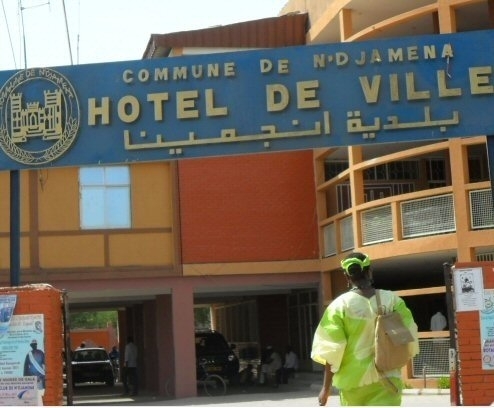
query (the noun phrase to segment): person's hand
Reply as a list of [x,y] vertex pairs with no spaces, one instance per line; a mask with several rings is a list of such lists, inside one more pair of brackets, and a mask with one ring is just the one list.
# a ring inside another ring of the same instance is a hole
[[319,407],[320,406],[325,406],[327,402],[328,398],[330,394],[329,390],[327,390],[324,388],[322,388],[318,396]]

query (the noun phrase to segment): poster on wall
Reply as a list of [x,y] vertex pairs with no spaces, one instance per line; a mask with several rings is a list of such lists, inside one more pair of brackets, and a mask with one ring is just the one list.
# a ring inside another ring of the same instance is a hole
[[456,305],[456,312],[471,311],[479,311],[484,309],[484,292],[482,268],[480,266],[475,268],[470,268],[454,269],[453,280]]
[[25,377],[35,377],[38,393],[43,396],[45,388],[45,364],[44,341],[44,314],[35,314],[17,315],[13,314],[11,318],[8,330],[0,338],[0,378],[13,380],[14,378]]
[[14,293],[13,295],[0,295],[0,335],[6,333],[9,327],[11,318],[13,314],[15,308],[17,297]]
[[494,289],[488,289],[484,291],[484,302],[485,306],[483,310],[479,312],[479,316],[481,332],[481,337],[482,369],[487,370],[494,370]]
[[37,379],[33,376],[27,376],[24,377],[0,378],[0,406],[16,406],[20,405],[27,406],[32,406],[41,405],[39,398],[39,394],[37,390]]

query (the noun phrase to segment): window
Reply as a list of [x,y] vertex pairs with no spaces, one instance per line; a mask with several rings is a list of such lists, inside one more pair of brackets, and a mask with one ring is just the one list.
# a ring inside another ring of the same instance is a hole
[[446,173],[445,160],[441,158],[432,158],[426,160],[427,179],[429,188],[435,188],[442,187],[446,186]]
[[324,163],[325,176],[325,180],[329,180],[336,176],[345,170],[348,169],[348,162],[346,161],[328,161]]
[[399,161],[397,162],[392,162],[369,168],[364,170],[364,180],[415,180],[419,178],[419,169],[417,161]]
[[80,200],[80,209],[81,229],[88,229],[130,228],[131,224],[130,207],[130,172],[128,166],[113,166],[111,167],[89,167],[81,168],[79,174]]

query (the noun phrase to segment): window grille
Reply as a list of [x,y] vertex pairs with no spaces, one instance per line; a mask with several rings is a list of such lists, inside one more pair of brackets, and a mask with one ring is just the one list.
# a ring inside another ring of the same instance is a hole
[[485,181],[489,180],[488,170],[488,166],[486,166],[481,156],[473,155],[469,150],[468,159],[468,166],[469,182],[471,183]]
[[476,254],[476,260],[479,262],[494,262],[494,251],[492,252],[480,253]]
[[351,192],[349,184],[340,184],[342,185],[337,185],[337,213],[342,212],[349,208],[350,208],[352,202],[351,199]]
[[409,201],[401,203],[403,237],[408,238],[428,235],[432,235],[450,232],[454,232],[456,228],[454,211],[453,196],[450,194]]
[[431,158],[426,160],[426,167],[427,179],[429,183],[429,188],[441,187],[446,185],[446,166],[444,158]]
[[392,189],[390,185],[366,185],[364,188],[364,200],[365,202],[372,201],[383,198],[392,196]]
[[412,365],[413,377],[417,378],[449,376],[449,338],[429,338],[425,339],[419,339],[419,354],[414,357],[412,361]]
[[484,190],[480,190],[470,191],[470,199],[471,221],[471,229],[494,228],[494,213],[492,197],[492,193],[490,189],[486,189]]
[[365,184],[364,189],[364,198],[365,202],[392,196],[399,195],[415,191],[415,187],[414,183],[382,183],[378,184]]
[[390,180],[414,180],[419,178],[419,165],[418,161],[400,161],[388,163],[388,167],[389,177]]
[[418,161],[410,160],[412,161],[404,161],[392,162],[385,164],[381,164],[374,167],[368,168],[363,171],[364,180],[415,180],[419,178],[419,165]]
[[391,208],[390,205],[380,207],[362,212],[361,216],[362,222],[362,236],[363,244],[366,245],[382,242],[391,241],[393,238],[393,232]]
[[319,322],[319,308],[317,291],[313,290],[301,290],[303,291],[292,292],[289,296],[289,337],[288,342],[298,353],[299,360],[304,361],[310,360],[312,340],[314,332]]
[[247,300],[236,303],[214,306],[214,325],[213,329],[217,330],[223,334],[228,341],[239,343],[257,342],[259,335],[257,327],[257,305],[255,301]]
[[330,223],[332,224],[327,225],[323,228],[324,244],[324,256],[326,257],[331,256],[336,254],[336,234],[335,227],[334,223]]
[[346,251],[355,248],[354,242],[353,227],[353,216],[349,216],[344,218],[340,222],[340,232],[341,250]]

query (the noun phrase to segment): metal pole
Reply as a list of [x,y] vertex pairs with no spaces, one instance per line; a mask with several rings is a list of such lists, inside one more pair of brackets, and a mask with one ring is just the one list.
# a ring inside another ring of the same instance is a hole
[[448,263],[444,263],[443,266],[444,278],[446,293],[446,299],[449,333],[449,360],[450,382],[450,402],[452,406],[457,406],[461,405],[460,400],[460,390],[458,378],[457,356],[456,337],[456,323],[454,311],[452,284],[452,265]]
[[63,305],[64,347],[64,354],[66,382],[66,395],[67,405],[70,406],[74,405],[73,402],[73,396],[74,398],[73,389],[72,362],[71,341],[70,337],[69,306],[67,293],[64,289],[63,294]]
[[494,135],[488,135],[487,138],[487,151],[489,170],[491,185],[492,201],[493,209],[494,207]]
[[20,179],[19,170],[12,170],[10,173],[10,286],[20,286]]

